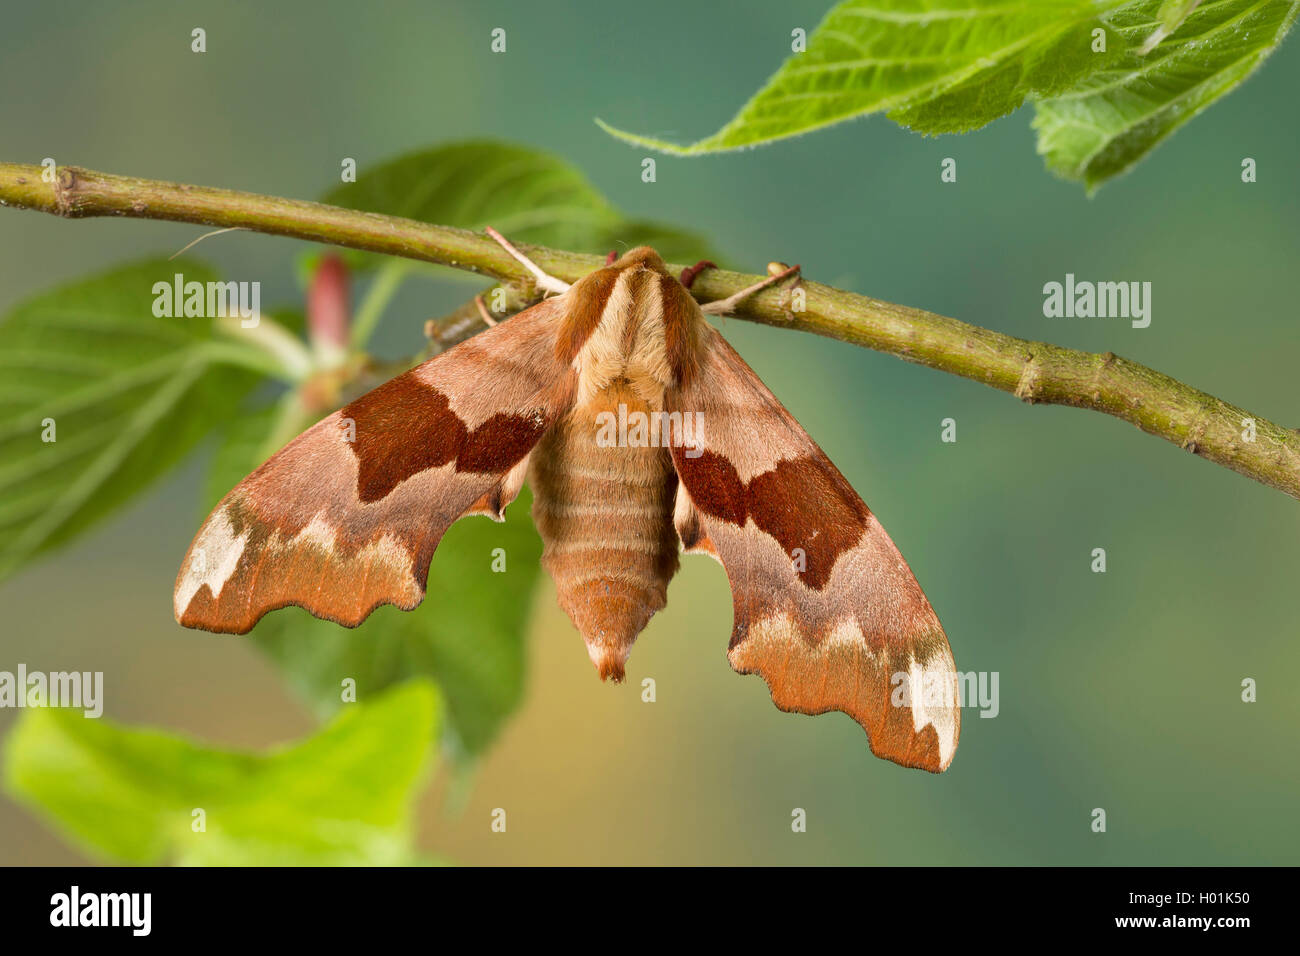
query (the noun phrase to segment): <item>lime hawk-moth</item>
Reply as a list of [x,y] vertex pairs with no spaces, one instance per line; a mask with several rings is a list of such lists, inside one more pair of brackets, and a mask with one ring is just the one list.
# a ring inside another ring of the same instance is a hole
[[[710,554],[724,566],[733,594],[734,623],[727,657],[736,671],[762,675],[778,708],[810,714],[842,710],[864,727],[873,753],[900,764],[940,773],[953,759],[961,724],[954,663],[944,631],[913,575],[879,522],[827,457],[704,316],[724,313],[768,281],[702,308],[688,290],[695,268],[675,278],[652,248],[636,248],[570,286],[543,272],[493,232],[553,295],[362,396],[300,435],[227,494],[200,528],[182,564],[174,594],[175,617],[185,626],[244,634],[268,611],[294,604],[347,627],[356,626],[382,603],[411,610],[424,598],[429,564],[447,527],[466,514],[499,519],[528,479],[544,565],[601,678],[621,680],[634,640],[665,601],[681,552]],[[669,441],[652,442],[622,424],[639,415],[694,427],[667,427]],[[614,414],[620,415],[619,441],[607,440]]]

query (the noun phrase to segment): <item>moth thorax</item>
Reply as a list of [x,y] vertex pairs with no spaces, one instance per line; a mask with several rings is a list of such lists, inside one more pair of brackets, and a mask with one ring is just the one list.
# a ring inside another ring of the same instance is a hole
[[629,268],[620,275],[605,303],[599,323],[580,351],[576,365],[579,370],[578,403],[583,404],[600,400],[599,395],[620,379],[641,399],[658,409],[663,407],[664,390],[674,383],[675,377],[669,360],[663,310],[662,276],[649,270]]
[[678,567],[678,543],[672,519],[677,479],[667,447],[651,441],[647,430],[627,426],[656,413],[627,380],[620,377],[596,396],[596,400],[574,407],[544,438],[532,456],[530,467],[534,519],[544,545],[542,562],[556,584],[558,600],[584,638],[591,659],[602,678],[621,680],[633,643],[652,615],[665,605],[667,584]]

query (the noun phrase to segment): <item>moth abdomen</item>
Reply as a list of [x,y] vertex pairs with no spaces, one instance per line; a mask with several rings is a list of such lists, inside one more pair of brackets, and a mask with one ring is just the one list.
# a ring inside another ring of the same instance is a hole
[[665,607],[667,586],[678,566],[678,541],[672,518],[676,492],[676,477],[668,451],[663,447],[601,444],[600,414],[622,404],[625,410],[649,412],[628,388],[618,383],[603,392],[599,401],[575,408],[553,427],[537,448],[530,465],[534,520],[544,545],[542,563],[555,582],[559,602],[583,636],[591,659],[602,679],[623,680],[625,662],[637,636],[655,612]]

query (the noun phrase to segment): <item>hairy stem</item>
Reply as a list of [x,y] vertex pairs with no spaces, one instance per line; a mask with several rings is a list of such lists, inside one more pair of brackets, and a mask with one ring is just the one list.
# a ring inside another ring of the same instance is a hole
[[[989,385],[1029,402],[1089,408],[1128,421],[1144,431],[1290,495],[1300,498],[1300,434],[1153,370],[1110,353],[1097,354],[1017,338],[918,309],[897,305],[805,281],[803,309],[795,310],[789,286],[766,289],[740,304],[735,316],[770,325],[818,334],[880,351]],[[42,167],[0,163],[0,205],[37,210],[65,217],[124,216],[247,229],[442,264],[483,274],[509,284],[526,300],[538,295],[533,280],[519,263],[489,237],[464,230],[303,201],[100,173],[73,167],[60,167],[51,182],[42,178]],[[539,247],[523,249],[546,272],[572,283],[604,264],[601,257]],[[700,274],[690,290],[702,303],[722,299],[763,277],[711,269]]]

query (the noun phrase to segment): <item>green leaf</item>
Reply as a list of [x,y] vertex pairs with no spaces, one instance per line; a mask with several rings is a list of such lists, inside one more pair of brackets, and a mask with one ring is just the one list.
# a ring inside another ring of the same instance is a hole
[[[529,496],[526,490],[507,510],[506,522],[499,524],[475,515],[454,524],[439,544],[432,563],[425,602],[411,613],[383,606],[355,630],[316,619],[298,608],[287,608],[265,617],[251,632],[256,644],[285,669],[289,680],[323,716],[339,709],[344,679],[353,679],[359,700],[366,700],[394,683],[419,675],[435,681],[447,702],[446,739],[455,754],[472,757],[482,752],[521,701],[525,666],[525,635],[540,566],[541,546],[529,514]],[[504,552],[505,571],[493,573],[494,550]]]
[[[257,754],[216,749],[156,730],[123,727],[104,719],[86,719],[79,711],[42,708],[25,711],[7,740],[3,769],[5,791],[40,814],[87,852],[115,861],[148,865],[168,861],[189,865],[329,865],[396,864],[414,861],[410,806],[429,754],[439,701],[429,685],[413,682],[366,703],[356,703],[323,731],[296,744]],[[194,810],[203,810],[205,830],[194,832]]]
[[363,171],[357,182],[338,185],[321,198],[330,204],[465,228],[495,227],[505,235],[526,242],[556,245],[563,248],[580,248],[620,217],[610,204],[574,167],[548,154],[519,146],[471,140],[408,154]]
[[130,265],[39,295],[15,307],[0,322],[0,578],[35,555],[67,542],[149,485],[183,457],[234,408],[257,380],[257,374],[224,363],[243,359],[254,365],[266,360],[244,343],[215,340],[207,319],[154,317],[152,285],[182,272],[188,280],[211,281],[215,274],[197,262],[156,260]]
[[[364,170],[356,183],[340,184],[320,198],[323,203],[475,230],[491,225],[512,240],[592,253],[605,253],[616,239],[635,246],[654,237],[671,238],[674,257],[701,259],[711,254],[699,236],[665,226],[627,220],[576,168],[551,154],[521,146],[490,141],[465,141],[412,153]],[[373,268],[384,258],[367,253],[345,252],[345,256],[356,269]]]
[[[801,134],[870,113],[885,112],[896,122],[923,134],[957,133],[971,131],[1015,110],[1029,98],[1037,103],[1038,148],[1054,172],[1086,183],[1090,188],[1132,166],[1159,141],[1247,77],[1283,38],[1300,8],[1293,0],[1066,0],[1008,3],[1004,0],[842,0],[809,38],[806,52],[794,54],[736,116],[715,134],[685,146],[614,129],[598,119],[600,126],[625,142],[686,156],[743,148]],[[1105,29],[1105,50],[1094,52],[1094,30]]]
[[1157,14],[1164,35],[1172,33],[1203,0],[1163,0]]
[[[1054,172],[1093,188],[1128,169],[1167,136],[1239,84],[1263,62],[1295,23],[1300,4],[1281,0],[1214,0],[1190,10],[1168,10],[1156,0],[1129,5],[1109,18],[1110,24],[1131,50],[1114,68],[1097,72],[1068,93],[1036,103],[1038,149]],[[1170,24],[1174,26],[1145,57],[1135,49]]]
[[1120,60],[1125,52],[1109,44],[1104,52],[1093,52],[1092,31],[1102,25],[1094,10],[1062,16],[1014,54],[997,58],[992,65],[978,71],[964,81],[945,91],[891,110],[887,116],[901,126],[926,135],[970,132],[1014,111],[1028,98],[1054,95],[1069,89],[1083,78]]
[[836,5],[809,38],[806,52],[793,54],[751,101],[720,131],[689,146],[679,146],[601,126],[622,140],[680,155],[695,155],[746,147],[804,133],[869,113],[895,111],[897,120],[928,132],[972,130],[1015,108],[1033,91],[1063,89],[1090,66],[1089,31],[1101,11],[1121,5],[1117,0],[1039,0],[1014,4],[999,0],[846,0]]

